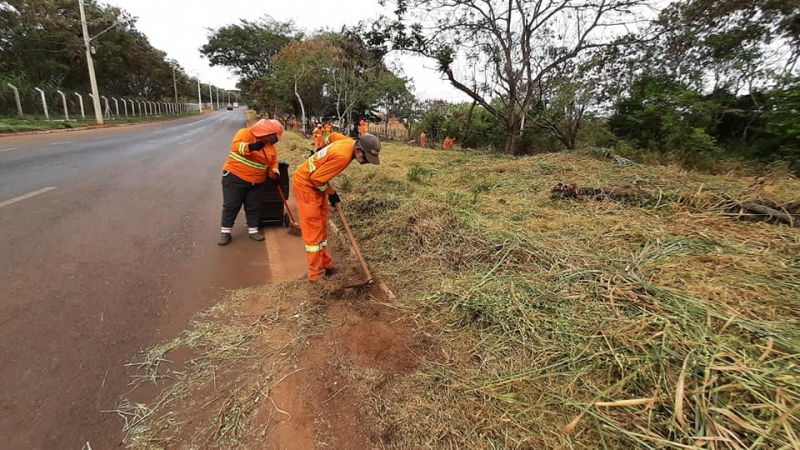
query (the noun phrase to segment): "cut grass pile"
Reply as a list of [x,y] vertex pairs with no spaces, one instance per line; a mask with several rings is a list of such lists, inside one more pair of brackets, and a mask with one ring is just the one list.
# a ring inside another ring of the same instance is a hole
[[[369,263],[401,299],[401,305],[435,336],[438,350],[420,372],[395,385],[394,414],[381,416],[385,426],[404,438],[396,447],[535,448],[800,448],[800,229],[743,221],[702,209],[704,195],[756,196],[747,190],[752,180],[730,176],[707,176],[671,168],[613,164],[584,155],[551,154],[524,158],[428,150],[388,143],[382,151],[382,166],[350,168],[336,185]],[[550,188],[561,181],[605,188],[633,183],[654,194],[641,202],[554,201],[549,198]],[[780,203],[799,199],[800,182],[785,176],[767,180],[758,193]]]
[[[131,384],[134,388],[110,413],[115,413],[123,419],[123,441],[127,448],[140,449],[171,448],[248,448],[244,443],[264,430],[253,428],[253,415],[268,402],[272,389],[293,373],[293,355],[306,345],[307,335],[320,327],[321,314],[314,314],[316,307],[294,300],[308,297],[308,282],[299,281],[268,285],[258,288],[236,290],[230,293],[216,305],[197,314],[183,333],[177,338],[142,351],[127,366],[132,368]],[[143,382],[153,383],[161,389],[156,399],[140,403],[129,398]],[[286,299],[284,306],[276,307],[272,314],[245,311],[244,303],[261,304],[263,299]],[[184,366],[176,369],[171,359],[177,350],[191,355]],[[274,406],[270,413],[281,412],[280,408]]]

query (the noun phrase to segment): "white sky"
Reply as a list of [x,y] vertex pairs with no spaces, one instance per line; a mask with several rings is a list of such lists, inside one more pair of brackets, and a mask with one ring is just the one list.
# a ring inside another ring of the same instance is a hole
[[[200,55],[199,48],[207,42],[207,28],[217,28],[243,19],[254,20],[266,14],[280,21],[293,20],[300,29],[310,32],[323,28],[338,30],[342,25],[353,25],[362,20],[377,18],[382,11],[377,0],[216,0],[103,0],[103,3],[119,6],[138,18],[136,28],[146,34],[154,47],[166,52],[169,57],[175,59],[192,75],[200,74],[201,82],[209,82],[221,88],[234,89],[237,79],[224,67],[210,67],[209,62]],[[442,80],[433,69],[433,61],[415,57],[390,54],[388,59],[398,59],[406,75],[413,80],[415,94],[421,99],[443,99],[451,101],[466,101],[467,97]]]

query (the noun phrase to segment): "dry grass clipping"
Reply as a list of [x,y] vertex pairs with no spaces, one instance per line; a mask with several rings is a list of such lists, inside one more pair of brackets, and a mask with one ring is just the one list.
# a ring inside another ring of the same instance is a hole
[[[402,438],[391,442],[393,447],[524,448],[800,448],[800,326],[800,229],[740,221],[680,200],[709,193],[739,198],[753,180],[730,176],[708,176],[673,168],[620,165],[579,155],[554,154],[517,158],[485,154],[425,150],[389,143],[382,152],[382,166],[350,168],[338,186],[369,263],[403,300],[401,305],[435,336],[436,355],[422,371],[395,384],[390,415],[375,407],[385,429]],[[549,187],[565,180],[591,186],[636,185],[656,194],[639,203],[551,201]],[[796,200],[800,182],[790,177],[768,180],[766,193],[777,202]]]

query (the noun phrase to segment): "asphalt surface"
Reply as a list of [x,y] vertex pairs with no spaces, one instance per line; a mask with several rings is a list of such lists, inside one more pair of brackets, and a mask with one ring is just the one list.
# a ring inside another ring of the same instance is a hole
[[246,124],[242,108],[155,124],[60,133],[0,137],[0,443],[0,447],[34,449],[81,449],[88,441],[95,450],[120,446],[122,418],[109,412],[129,389],[130,371],[125,365],[139,350],[178,335],[194,313],[217,302],[225,289],[256,285],[301,274],[305,258],[301,241],[281,228],[266,229],[267,241],[260,243],[247,238],[243,213],[237,221],[231,246],[217,247],[221,201],[220,173],[234,133]]

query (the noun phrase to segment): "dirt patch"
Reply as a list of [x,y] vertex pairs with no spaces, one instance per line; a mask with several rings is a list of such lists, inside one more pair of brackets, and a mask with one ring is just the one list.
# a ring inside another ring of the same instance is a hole
[[158,399],[146,405],[123,399],[117,412],[128,420],[126,442],[130,448],[259,448],[292,449],[327,448],[379,448],[392,438],[381,426],[371,407],[390,384],[414,372],[424,351],[417,342],[412,321],[393,309],[379,288],[343,291],[337,288],[358,272],[346,269],[343,274],[314,286],[303,279],[235,292],[226,300],[208,311],[204,311],[177,342],[166,344],[167,351],[154,352],[165,360],[190,348],[192,354],[183,370],[170,369],[157,375],[151,369],[148,380],[156,380],[163,390]]

